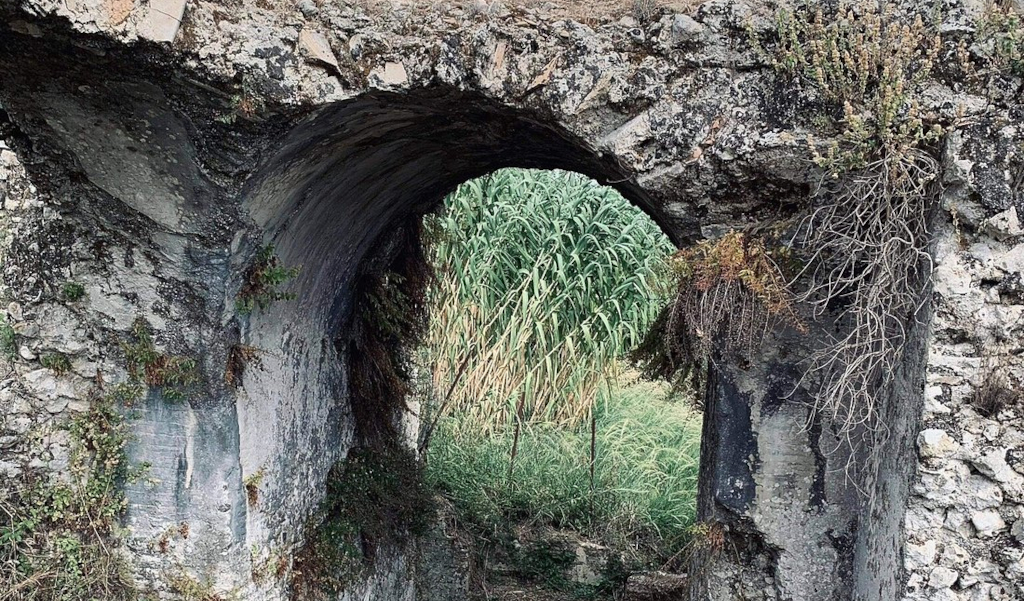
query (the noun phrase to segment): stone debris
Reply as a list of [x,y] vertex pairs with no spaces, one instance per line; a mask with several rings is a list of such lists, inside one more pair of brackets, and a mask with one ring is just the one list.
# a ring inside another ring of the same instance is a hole
[[976,529],[979,537],[991,537],[1005,529],[1006,525],[1002,518],[996,510],[985,510],[973,514],[971,518],[972,523]]
[[1002,241],[1012,238],[1024,235],[1024,229],[1021,224],[1020,218],[1017,207],[1010,207],[1010,208],[989,218],[983,222],[983,230],[998,240]]
[[322,33],[308,29],[304,29],[299,33],[298,42],[299,51],[311,60],[331,66],[338,70],[339,67],[337,59],[326,37]]
[[918,436],[918,445],[921,456],[926,458],[931,457],[944,457],[950,455],[959,449],[960,445],[943,430],[933,429],[925,429]]

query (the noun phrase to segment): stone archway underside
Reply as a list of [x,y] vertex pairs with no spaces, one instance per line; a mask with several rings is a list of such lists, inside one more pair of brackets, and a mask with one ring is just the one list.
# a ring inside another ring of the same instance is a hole
[[[114,381],[125,376],[115,344],[139,314],[155,325],[161,346],[199,358],[205,387],[192,402],[173,404],[151,390],[134,424],[133,458],[152,462],[156,486],[129,486],[129,542],[140,578],[159,582],[169,563],[214,576],[217,587],[244,591],[245,599],[281,599],[282,585],[252,584],[250,548],[293,549],[330,465],[346,452],[352,433],[344,367],[332,343],[351,308],[351,281],[373,245],[405,216],[426,212],[460,182],[504,166],[571,169],[615,186],[647,212],[681,245],[737,224],[767,223],[805,200],[812,177],[788,108],[773,105],[774,77],[733,47],[751,15],[724,2],[707,3],[692,20],[668,16],[645,27],[617,21],[594,28],[515,12],[488,17],[443,9],[410,19],[324,6],[308,15],[246,3],[235,15],[202,2],[190,7],[180,32],[142,8],[115,19],[109,3],[82,2],[76,9],[30,1],[23,10],[0,1],[0,106],[8,118],[4,130],[46,204],[17,206],[11,255],[22,267],[6,275],[8,291],[39,319],[38,342],[70,350],[84,367],[68,377],[72,398],[88,383],[88,369]],[[726,524],[735,552],[719,556],[701,576],[712,599],[895,599],[902,588],[902,529],[920,410],[926,324],[921,324],[887,417],[895,435],[860,483],[866,497],[850,488],[828,422],[807,422],[807,408],[788,396],[799,375],[796,363],[813,342],[792,332],[778,332],[755,365],[718,369],[708,401],[701,485],[701,517]],[[298,299],[238,320],[232,303],[256,246],[271,241],[285,264],[304,266],[290,290]],[[409,560],[401,556],[383,559],[367,586],[372,599],[393,599],[412,594]],[[265,350],[264,369],[251,371],[238,391],[222,382],[229,347],[241,341]],[[69,274],[86,284],[88,299],[72,311],[60,305],[46,285]],[[152,552],[152,538],[180,521],[191,524],[191,536],[166,556]],[[243,480],[262,473],[260,508],[247,507]],[[38,378],[21,371],[26,396],[37,390]]]

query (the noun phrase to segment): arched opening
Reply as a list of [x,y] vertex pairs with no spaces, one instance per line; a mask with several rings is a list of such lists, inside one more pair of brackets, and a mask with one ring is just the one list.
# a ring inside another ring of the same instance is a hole
[[[353,405],[353,357],[362,351],[347,342],[357,325],[361,288],[367,278],[392,269],[409,248],[410,224],[437,206],[456,185],[503,167],[560,169],[580,173],[617,188],[625,198],[647,212],[675,242],[692,236],[679,219],[657,210],[667,203],[654,201],[615,160],[550,125],[540,116],[511,110],[463,93],[436,91],[415,97],[374,94],[331,107],[291,132],[245,192],[247,206],[260,229],[236,256],[242,274],[255,249],[272,249],[277,264],[302,268],[284,288],[295,298],[250,312],[243,320],[241,344],[262,349],[261,370],[247,370],[240,384],[246,398],[237,405],[243,478],[268,475],[260,491],[262,512],[249,512],[246,539],[262,546],[268,541],[298,542],[303,536],[302,522],[314,511],[330,469],[353,445],[366,443],[364,408]],[[391,417],[377,414],[374,419],[387,422]],[[403,561],[393,557],[377,561]]]
[[[474,568],[469,586],[471,598],[544,598],[572,593],[591,599],[612,599],[642,587],[683,588],[686,580],[680,574],[694,530],[701,422],[689,391],[643,377],[631,356],[672,296],[674,276],[669,266],[675,248],[649,217],[612,190],[577,174],[561,171],[504,169],[465,183],[447,197],[442,211],[425,219],[427,259],[435,275],[428,297],[430,319],[424,342],[413,359],[421,374],[410,412],[419,417],[418,447],[430,489],[436,492],[448,537],[463,540]],[[422,591],[440,599],[451,596],[440,591]]]

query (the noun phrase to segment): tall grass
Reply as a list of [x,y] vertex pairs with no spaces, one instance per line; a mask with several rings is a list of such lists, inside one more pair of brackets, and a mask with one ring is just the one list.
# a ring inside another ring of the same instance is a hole
[[674,248],[656,224],[612,190],[582,176],[566,172],[507,169],[463,184],[446,201],[446,212],[426,220],[427,237],[438,278],[431,302],[432,316],[428,338],[436,390],[447,391],[444,413],[462,413],[486,431],[519,417],[517,421],[575,425],[588,416],[601,378],[614,368],[615,359],[636,345],[666,300],[665,259]]
[[511,427],[487,434],[468,415],[460,412],[440,422],[429,453],[427,475],[433,485],[451,499],[463,518],[483,532],[504,532],[510,523],[534,523],[571,529],[632,554],[632,559],[649,563],[667,560],[684,546],[695,518],[701,422],[700,417],[685,400],[669,397],[667,384],[645,382],[610,391],[595,407],[596,447],[593,490],[590,479],[591,433],[589,427],[566,428],[543,423],[525,426],[518,441],[519,453],[510,472],[510,452],[515,434]]
[[432,484],[452,500],[457,512],[482,536],[502,543],[512,527],[532,523],[576,530],[648,563],[671,556],[685,544],[694,518],[699,456],[700,420],[688,403],[669,397],[669,386],[650,382],[619,388],[618,359],[638,344],[670,296],[668,258],[675,249],[654,223],[615,192],[581,176],[557,171],[503,170],[465,184],[448,198],[445,212],[426,221],[426,232],[437,277],[431,298],[431,321],[425,350],[432,369],[434,402],[427,407],[430,417],[427,474]]

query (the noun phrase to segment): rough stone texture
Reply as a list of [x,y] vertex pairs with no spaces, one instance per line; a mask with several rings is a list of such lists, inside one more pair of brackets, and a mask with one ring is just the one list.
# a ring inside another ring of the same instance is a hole
[[[503,166],[569,168],[615,186],[652,216],[679,245],[739,224],[766,223],[803,202],[816,179],[790,104],[780,103],[773,74],[740,44],[747,26],[771,26],[745,3],[710,1],[688,16],[667,14],[643,26],[630,19],[582,25],[539,10],[400,7],[373,13],[339,3],[273,7],[261,1],[126,4],[85,0],[0,0],[0,132],[17,153],[0,149],[0,187],[4,192],[4,306],[18,334],[18,353],[0,387],[0,474],[12,478],[28,470],[60,472],[68,452],[54,425],[84,407],[90,379],[118,382],[126,377],[118,344],[137,315],[153,323],[159,348],[198,359],[204,375],[203,391],[182,403],[150,390],[136,418],[132,459],[152,463],[152,482],[129,487],[128,539],[139,581],[160,590],[172,565],[211,580],[218,590],[258,601],[284,599],[288,578],[252,581],[254,563],[294,551],[330,467],[354,440],[344,361],[335,342],[349,334],[352,284],[402,219],[428,211],[460,182]],[[1020,406],[986,417],[972,408],[972,395],[995,364],[1020,375],[1023,246],[1014,175],[1020,168],[1020,133],[1004,99],[990,115],[949,134],[943,163],[944,209],[937,227],[934,318],[922,311],[892,397],[882,403],[890,436],[858,482],[849,482],[830,423],[815,419],[791,392],[800,375],[794,366],[816,336],[778,331],[754,366],[717,369],[706,415],[700,512],[727,527],[729,549],[693,578],[708,599],[880,600],[909,599],[1014,599],[1022,577],[1022,439]],[[304,267],[287,289],[298,297],[245,318],[233,308],[246,266],[262,243],[273,242],[284,263]],[[345,599],[414,599],[416,592],[414,552],[381,553],[368,581],[345,594]],[[262,369],[248,369],[238,390],[223,382],[228,347],[239,342],[262,349]],[[988,101],[936,87],[930,110],[986,110]],[[58,378],[39,366],[38,356],[53,349],[73,357],[73,372]],[[190,524],[190,535],[157,554],[152,542],[181,521]],[[84,284],[88,296],[78,303],[61,302],[56,290],[69,278]],[[262,470],[259,503],[247,505],[242,480]],[[179,28],[152,14],[163,5],[169,18],[184,10]],[[965,27],[967,11],[953,10],[949,30]]]
[[[996,121],[982,122],[947,140],[945,161],[955,167],[947,170],[935,250],[935,317],[930,343],[922,430],[917,439],[920,457],[905,522],[907,541],[907,600],[1003,600],[1024,598],[1024,581],[1019,577],[1024,548],[1010,528],[1024,520],[1024,406],[1021,395],[1024,382],[1024,299],[1020,285],[1023,267],[1024,235],[1019,225],[1024,209],[1024,197],[1019,189],[1019,168],[1010,166],[1023,153],[1018,125]],[[983,404],[985,380],[999,376],[1015,400],[991,413]]]

